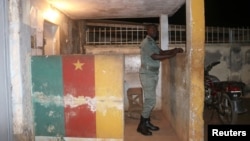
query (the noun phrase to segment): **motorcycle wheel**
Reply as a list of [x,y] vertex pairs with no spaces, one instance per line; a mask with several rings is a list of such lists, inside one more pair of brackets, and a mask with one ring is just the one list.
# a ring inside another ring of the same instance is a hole
[[233,103],[232,102],[230,98],[227,94],[223,93],[220,100],[218,112],[219,118],[223,124],[233,124],[237,121],[237,117],[239,115],[235,112]]

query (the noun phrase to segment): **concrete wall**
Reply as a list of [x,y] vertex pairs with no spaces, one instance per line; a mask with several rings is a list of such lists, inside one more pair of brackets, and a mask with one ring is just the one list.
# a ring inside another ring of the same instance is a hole
[[34,140],[34,129],[32,104],[31,93],[31,89],[32,85],[31,81],[30,64],[30,59],[31,55],[43,55],[43,48],[42,50],[43,43],[43,30],[44,26],[43,24],[45,20],[59,26],[59,32],[60,40],[58,40],[58,44],[60,44],[61,53],[67,54],[68,53],[72,53],[74,40],[72,38],[72,29],[74,29],[74,24],[72,20],[68,18],[64,15],[59,12],[56,19],[49,19],[44,17],[44,14],[50,7],[46,0],[26,0],[22,1],[18,0],[10,0],[8,4],[9,14],[8,16],[9,20],[9,39],[10,55],[9,53],[10,60],[11,90],[13,118],[13,129],[14,139],[20,141]]
[[[184,54],[180,54],[175,57],[168,60],[163,61],[162,66],[162,110],[164,114],[169,120],[176,131],[178,136],[182,140],[187,140],[189,136],[189,132],[191,132],[195,129],[190,129],[188,122],[196,119],[198,117],[190,117],[191,113],[203,106],[201,105],[193,109],[189,106],[197,102],[200,97],[200,94],[194,94],[197,96],[190,99],[190,95],[187,90],[191,80],[187,80],[187,75],[189,75],[187,71],[190,67],[187,61],[187,56]],[[248,76],[250,75],[249,66],[249,45],[238,45],[221,44],[205,45],[205,66],[212,62],[216,61],[220,61],[222,63],[213,68],[210,74],[217,76],[221,81],[232,80],[238,81],[242,81],[247,84],[246,91],[248,94],[249,90],[249,82],[250,78]],[[203,123],[196,121],[195,120],[197,126]],[[196,72],[201,70],[193,69],[192,71]],[[205,76],[196,76],[199,78],[203,78]],[[193,84],[197,83],[195,79]],[[197,75],[200,73],[196,73]]]
[[189,124],[188,126],[190,112],[191,110],[189,106],[189,103],[194,101],[190,99],[190,95],[187,90],[188,89],[188,85],[191,81],[186,79],[187,71],[186,67],[188,67],[186,55],[184,54],[178,54],[177,56],[168,60],[164,60],[162,63],[162,108],[161,106],[162,110],[163,113],[171,123],[171,124],[175,130],[176,130],[177,134],[181,140],[187,140],[189,135],[188,136],[188,132]]
[[[140,49],[136,46],[128,46],[124,45],[126,46],[100,46],[96,47],[90,46],[85,46],[86,50],[86,54],[123,54],[125,59],[124,60],[124,66],[125,64],[124,73],[124,106],[125,110],[128,110],[129,105],[128,104],[127,90],[130,88],[139,87],[141,87],[141,83],[139,77],[139,69],[141,64],[140,59]],[[161,90],[159,89],[157,89],[157,102],[155,108],[155,110],[160,110],[161,108]],[[160,81],[159,79],[158,88],[161,83],[161,79]]]
[[[205,50],[205,66],[214,61],[221,61],[221,63],[212,69],[211,74],[217,76],[221,80],[230,80],[228,79],[240,80],[247,84],[247,91],[250,86],[250,77],[245,77],[250,75],[249,68],[249,58],[247,58],[249,55],[250,46],[244,45],[238,45],[218,44],[215,45],[211,44],[207,44]],[[139,78],[140,56],[140,49],[136,46],[99,46],[95,47],[91,46],[86,46],[86,54],[124,54],[125,58],[124,82],[124,90],[125,96],[124,94],[125,111],[128,107],[128,102],[126,94],[127,89],[133,87],[139,87],[141,86]],[[235,66],[230,66],[230,58],[232,58],[229,51],[238,46],[240,50],[240,57],[238,57],[239,63]],[[165,81],[159,80],[159,84],[162,81],[163,93],[159,89],[157,95],[157,100],[156,109],[159,110],[165,105],[160,105],[163,103],[161,99],[163,98],[162,95],[164,95],[166,86],[169,86],[169,84],[165,85]],[[185,48],[184,45],[170,45],[169,49],[176,47],[180,47]],[[165,73],[163,73],[161,78],[165,79],[168,78]],[[179,66],[178,64],[173,64],[173,63],[169,66]],[[165,67],[169,68],[165,65],[162,72],[166,72]],[[184,63],[180,60],[180,65],[184,65]],[[183,66],[180,66],[182,69],[184,69]],[[239,66],[238,64],[243,64]],[[238,70],[234,72],[233,70]],[[183,57],[179,57],[181,58],[183,59]]]
[[31,0],[30,11],[30,23],[32,40],[33,44],[32,49],[32,55],[54,55],[65,54],[78,53],[76,48],[80,47],[78,43],[79,41],[78,27],[77,22],[72,20],[52,6],[45,0]]
[[206,50],[205,63],[206,67],[209,63],[216,61],[220,61],[221,63],[214,67],[210,72],[211,75],[215,75],[216,76],[222,81],[231,80],[244,82],[247,86],[245,90],[247,94],[248,93],[250,88],[250,77],[248,77],[250,74],[250,47],[249,45],[239,44],[216,44],[218,45],[208,44],[210,45],[206,45]]
[[13,126],[13,132],[14,140],[26,141],[27,140],[33,140],[33,126],[32,111],[30,91],[31,91],[30,75],[29,66],[29,56],[31,51],[30,44],[31,43],[30,38],[30,21],[29,17],[30,3],[31,2],[27,1],[22,2],[18,0],[10,0],[8,4],[9,13],[8,17],[9,21],[9,52],[10,64],[9,63],[10,69],[10,75],[12,106],[12,116]]
[[[182,53],[173,58],[162,62],[161,78],[162,78],[159,82],[162,88],[158,94],[157,92],[157,100],[156,109],[161,110],[171,123],[178,135],[182,140],[187,140],[189,136],[188,125],[190,118],[190,112],[195,109],[190,109],[189,105],[196,101],[195,99],[190,99],[190,95],[187,90],[189,84],[191,80],[187,80],[187,75],[189,75],[187,71],[190,66],[188,66],[186,54]],[[211,74],[216,76],[223,81],[224,80],[240,80],[247,84],[247,87],[249,87],[250,78],[248,76],[250,75],[249,68],[249,54],[250,46],[244,45],[214,44],[207,44],[205,47],[205,58],[204,62],[205,66],[209,63],[215,61],[220,61],[222,63],[212,69]],[[128,102],[126,94],[126,90],[131,87],[136,87],[140,86],[139,74],[140,60],[139,48],[133,47],[107,47],[103,48],[88,46],[85,53],[108,54],[124,54],[125,58],[124,79],[124,98],[125,110],[127,110]],[[170,45],[170,48],[179,47],[184,47],[180,46]],[[198,76],[199,78],[203,78],[203,76]],[[200,98],[198,95],[196,98]],[[201,104],[200,107],[204,107]],[[195,71],[200,71],[198,70],[192,70]],[[234,53],[229,53],[234,51]]]

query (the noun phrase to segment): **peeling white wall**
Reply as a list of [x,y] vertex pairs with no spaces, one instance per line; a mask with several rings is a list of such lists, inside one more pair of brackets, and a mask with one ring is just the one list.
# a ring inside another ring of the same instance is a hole
[[9,0],[9,33],[10,61],[11,87],[12,85],[11,95],[12,99],[13,123],[13,131],[15,139],[20,140],[33,140],[33,131],[32,112],[30,92],[31,90],[29,64],[29,55],[31,50],[30,47],[30,40],[29,15],[30,1],[28,0],[24,1],[16,0]]
[[[210,72],[211,75],[215,75],[216,76],[222,81],[233,80],[237,81],[241,81],[245,83],[247,85],[246,89],[249,93],[250,87],[250,77],[247,76],[250,76],[250,58],[248,57],[250,52],[250,46],[237,44],[239,45],[221,44],[213,45],[211,44],[206,46],[206,50],[205,65],[206,66],[210,63],[214,62],[215,61],[220,61],[221,63],[216,66],[214,66]],[[233,56],[230,52],[233,48],[236,48],[236,54],[235,52]]]
[[[30,18],[31,16],[32,7],[36,7],[36,10],[42,13],[44,7],[48,6],[45,0],[9,0],[8,6],[9,10],[9,45],[10,55],[9,53],[10,61],[10,76],[12,105],[13,125],[13,129],[14,139],[20,141],[34,140],[34,129],[32,105],[31,90],[32,86],[31,81],[30,62],[30,58],[32,53],[31,46],[31,34],[38,34],[33,29],[37,27],[43,27],[43,25],[38,25],[36,21],[42,21],[44,20],[42,16],[38,16],[36,20]],[[61,24],[58,25],[63,25],[61,29],[61,33],[60,35],[63,40],[64,41],[60,41],[64,48],[69,47],[71,42],[66,44],[66,39],[70,40],[69,35],[71,36],[71,33],[72,21],[62,14],[57,22]]]

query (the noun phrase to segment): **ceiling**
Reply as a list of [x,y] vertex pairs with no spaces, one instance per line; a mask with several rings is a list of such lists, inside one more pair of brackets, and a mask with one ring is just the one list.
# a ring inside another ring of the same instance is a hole
[[185,2],[187,0],[47,0],[51,5],[58,9],[69,17],[73,19],[111,19],[118,18],[139,18],[158,17],[162,14],[166,14],[170,16],[171,16],[181,8],[181,7]]

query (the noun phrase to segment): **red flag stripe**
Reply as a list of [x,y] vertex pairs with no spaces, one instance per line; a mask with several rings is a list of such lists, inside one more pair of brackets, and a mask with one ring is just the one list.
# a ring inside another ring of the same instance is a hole
[[94,60],[94,56],[91,55],[87,56],[77,55],[71,56],[73,55],[67,56],[63,56],[63,75],[64,95],[65,111],[64,109],[65,117],[65,135],[69,137],[75,137],[96,138],[96,128],[95,105],[95,81]]

